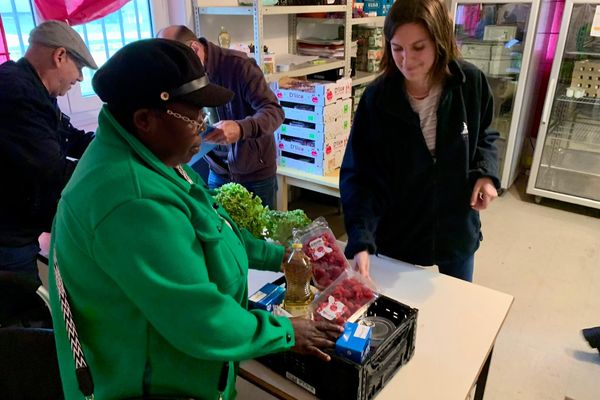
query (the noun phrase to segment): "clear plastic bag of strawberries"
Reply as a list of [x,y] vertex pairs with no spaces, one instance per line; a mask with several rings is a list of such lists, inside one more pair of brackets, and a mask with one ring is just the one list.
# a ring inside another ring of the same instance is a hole
[[361,311],[366,311],[367,306],[371,304],[378,296],[377,289],[373,282],[363,277],[358,272],[351,269],[347,269],[326,289],[317,296],[310,306],[314,320],[327,320],[341,325],[353,317],[355,313]]
[[350,264],[344,255],[342,250],[337,243],[336,239],[327,222],[323,217],[317,217],[311,224],[304,228],[294,230],[294,239],[298,240],[303,246],[304,253],[310,258],[313,274],[313,281],[316,287],[321,290],[326,288],[346,270],[350,268]]

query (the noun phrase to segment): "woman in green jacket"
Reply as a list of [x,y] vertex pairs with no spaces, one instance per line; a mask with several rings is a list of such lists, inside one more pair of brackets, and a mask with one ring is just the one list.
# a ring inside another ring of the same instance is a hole
[[[336,325],[274,316],[264,311],[247,311],[247,267],[276,271],[280,269],[285,249],[257,239],[238,227],[215,201],[201,178],[185,165],[201,146],[199,131],[203,130],[202,107],[223,105],[231,99],[232,92],[209,83],[202,66],[192,50],[174,41],[151,39],[132,43],[119,51],[94,75],[93,88],[106,104],[101,110],[96,138],[81,159],[72,178],[62,194],[52,232],[51,259],[55,255],[70,301],[74,319],[95,386],[95,398],[105,399],[162,394],[180,394],[204,399],[235,398],[235,370],[233,362],[290,349],[328,359],[322,349],[332,348],[342,329]],[[61,376],[67,399],[82,398],[75,377],[75,369],[55,284],[51,276],[51,299]]]

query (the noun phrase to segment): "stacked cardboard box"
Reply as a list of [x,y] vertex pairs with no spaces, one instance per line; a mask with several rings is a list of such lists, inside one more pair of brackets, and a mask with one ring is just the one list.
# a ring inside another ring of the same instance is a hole
[[600,61],[596,60],[581,60],[575,62],[571,80],[571,88],[576,90],[583,91],[585,97],[600,98]]
[[497,75],[505,75],[509,74],[514,63],[515,58],[510,49],[506,47],[501,43],[491,43],[473,42],[475,43],[464,42],[461,47],[461,53],[465,60],[475,65],[486,74]]
[[285,115],[284,123],[275,132],[278,151],[278,161],[280,165],[294,168],[320,175],[329,175],[335,172],[340,166],[350,130],[350,120],[352,104],[351,93],[351,80],[347,78],[341,79],[336,82],[313,81],[285,78],[277,82],[272,83],[272,88],[284,109]]
[[354,118],[354,114],[357,110],[360,99],[366,89],[368,85],[368,83],[367,83],[359,85],[353,86],[352,91],[352,101],[353,105],[352,110],[352,121]]
[[386,16],[393,3],[393,0],[361,0],[354,3],[363,3],[357,8],[361,8],[366,16]]
[[369,72],[378,72],[380,61],[383,55],[384,40],[383,37],[383,31],[381,27],[358,26],[354,26],[352,33],[353,41],[357,41],[356,66],[357,70]]

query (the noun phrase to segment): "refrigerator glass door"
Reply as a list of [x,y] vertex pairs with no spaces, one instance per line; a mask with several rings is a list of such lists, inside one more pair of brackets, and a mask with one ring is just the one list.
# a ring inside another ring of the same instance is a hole
[[[561,58],[557,76],[552,76],[556,85],[553,93],[551,86],[548,95],[553,96],[549,118],[542,117],[542,126],[546,125],[546,133],[542,144],[539,138],[536,147],[541,146],[541,156],[537,157],[537,173],[535,177],[535,188],[559,194],[550,197],[567,200],[572,196],[583,199],[600,202],[600,4],[574,4],[572,11],[562,54],[556,54]],[[568,195],[563,198],[559,195]]]
[[485,73],[492,90],[494,98],[494,117],[490,127],[500,132],[500,137],[496,142],[498,149],[499,166],[498,173],[501,178],[503,188],[507,188],[512,182],[511,170],[519,165],[504,167],[505,162],[511,164],[515,146],[521,100],[519,100],[519,82],[525,77],[521,68],[528,40],[532,7],[531,3],[458,3],[456,7],[454,18],[457,43],[462,56],[467,61],[475,65]]

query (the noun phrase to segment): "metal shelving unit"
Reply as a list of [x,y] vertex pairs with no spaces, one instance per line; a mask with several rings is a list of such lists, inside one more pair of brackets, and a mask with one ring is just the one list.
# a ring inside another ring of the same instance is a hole
[[357,86],[362,84],[369,83],[374,80],[376,79],[379,74],[380,73],[376,73],[361,71],[356,71],[356,75],[353,79],[352,84],[353,86]]
[[[351,3],[346,5],[306,6],[262,6],[260,0],[255,0],[253,6],[224,7],[200,7],[194,6],[194,12],[196,31],[199,31],[200,21],[200,15],[245,15],[252,16],[253,24],[254,45],[258,49],[262,49],[264,42],[264,36],[265,16],[274,15],[288,15],[288,51],[296,53],[296,32],[298,20],[303,17],[297,16],[307,13],[322,13],[333,12],[344,13],[345,19],[337,19],[346,26],[350,26],[349,21],[351,17]],[[350,69],[350,38],[349,29],[346,28],[344,46],[345,60],[333,59],[324,59],[314,63],[307,63],[293,67],[288,71],[266,75],[267,81],[273,81],[285,76],[300,76],[343,67],[347,74]],[[260,51],[256,51],[255,56],[258,65],[262,67],[264,54]],[[335,23],[322,19],[313,19],[330,23]]]
[[209,15],[253,15],[253,7],[247,6],[232,6],[228,7],[195,7],[196,15],[200,14]]
[[[348,0],[346,5],[337,5],[321,6],[317,5],[303,6],[261,6],[261,0],[255,0],[253,6],[209,7],[194,6],[194,15],[196,31],[200,31],[200,15],[222,15],[251,16],[253,20],[253,31],[255,48],[261,49],[264,43],[264,36],[265,16],[274,15],[288,15],[288,50],[291,54],[297,51],[297,22],[317,22],[321,24],[335,24],[345,26],[344,41],[344,59],[324,59],[314,63],[308,63],[296,66],[288,71],[265,75],[267,81],[274,81],[284,76],[300,76],[324,71],[343,67],[346,75],[350,75],[351,26],[361,24],[382,25],[385,17],[352,18],[352,2]],[[353,85],[369,82],[376,78],[377,74],[358,71],[356,76],[353,80]],[[301,17],[306,13],[326,13],[329,12],[344,13],[344,18],[311,18]],[[263,66],[263,53],[257,50],[255,57],[258,64]]]
[[377,16],[373,17],[353,18],[350,19],[350,25],[366,24],[379,25],[383,25],[385,18],[384,16]]
[[600,90],[596,86],[600,78],[600,52],[597,51],[600,46],[600,38],[592,35],[591,30],[594,15],[600,7],[600,0],[566,0],[556,55],[552,68],[551,78],[546,97],[527,192],[536,196],[538,203],[544,197],[551,198],[600,209]]
[[265,75],[266,81],[271,82],[276,81],[283,77],[290,76],[288,77],[302,76],[338,68],[342,68],[345,66],[345,62],[343,60],[331,59],[327,59],[322,63],[318,64],[308,63],[302,64],[292,67],[289,71],[281,72],[270,74]]

